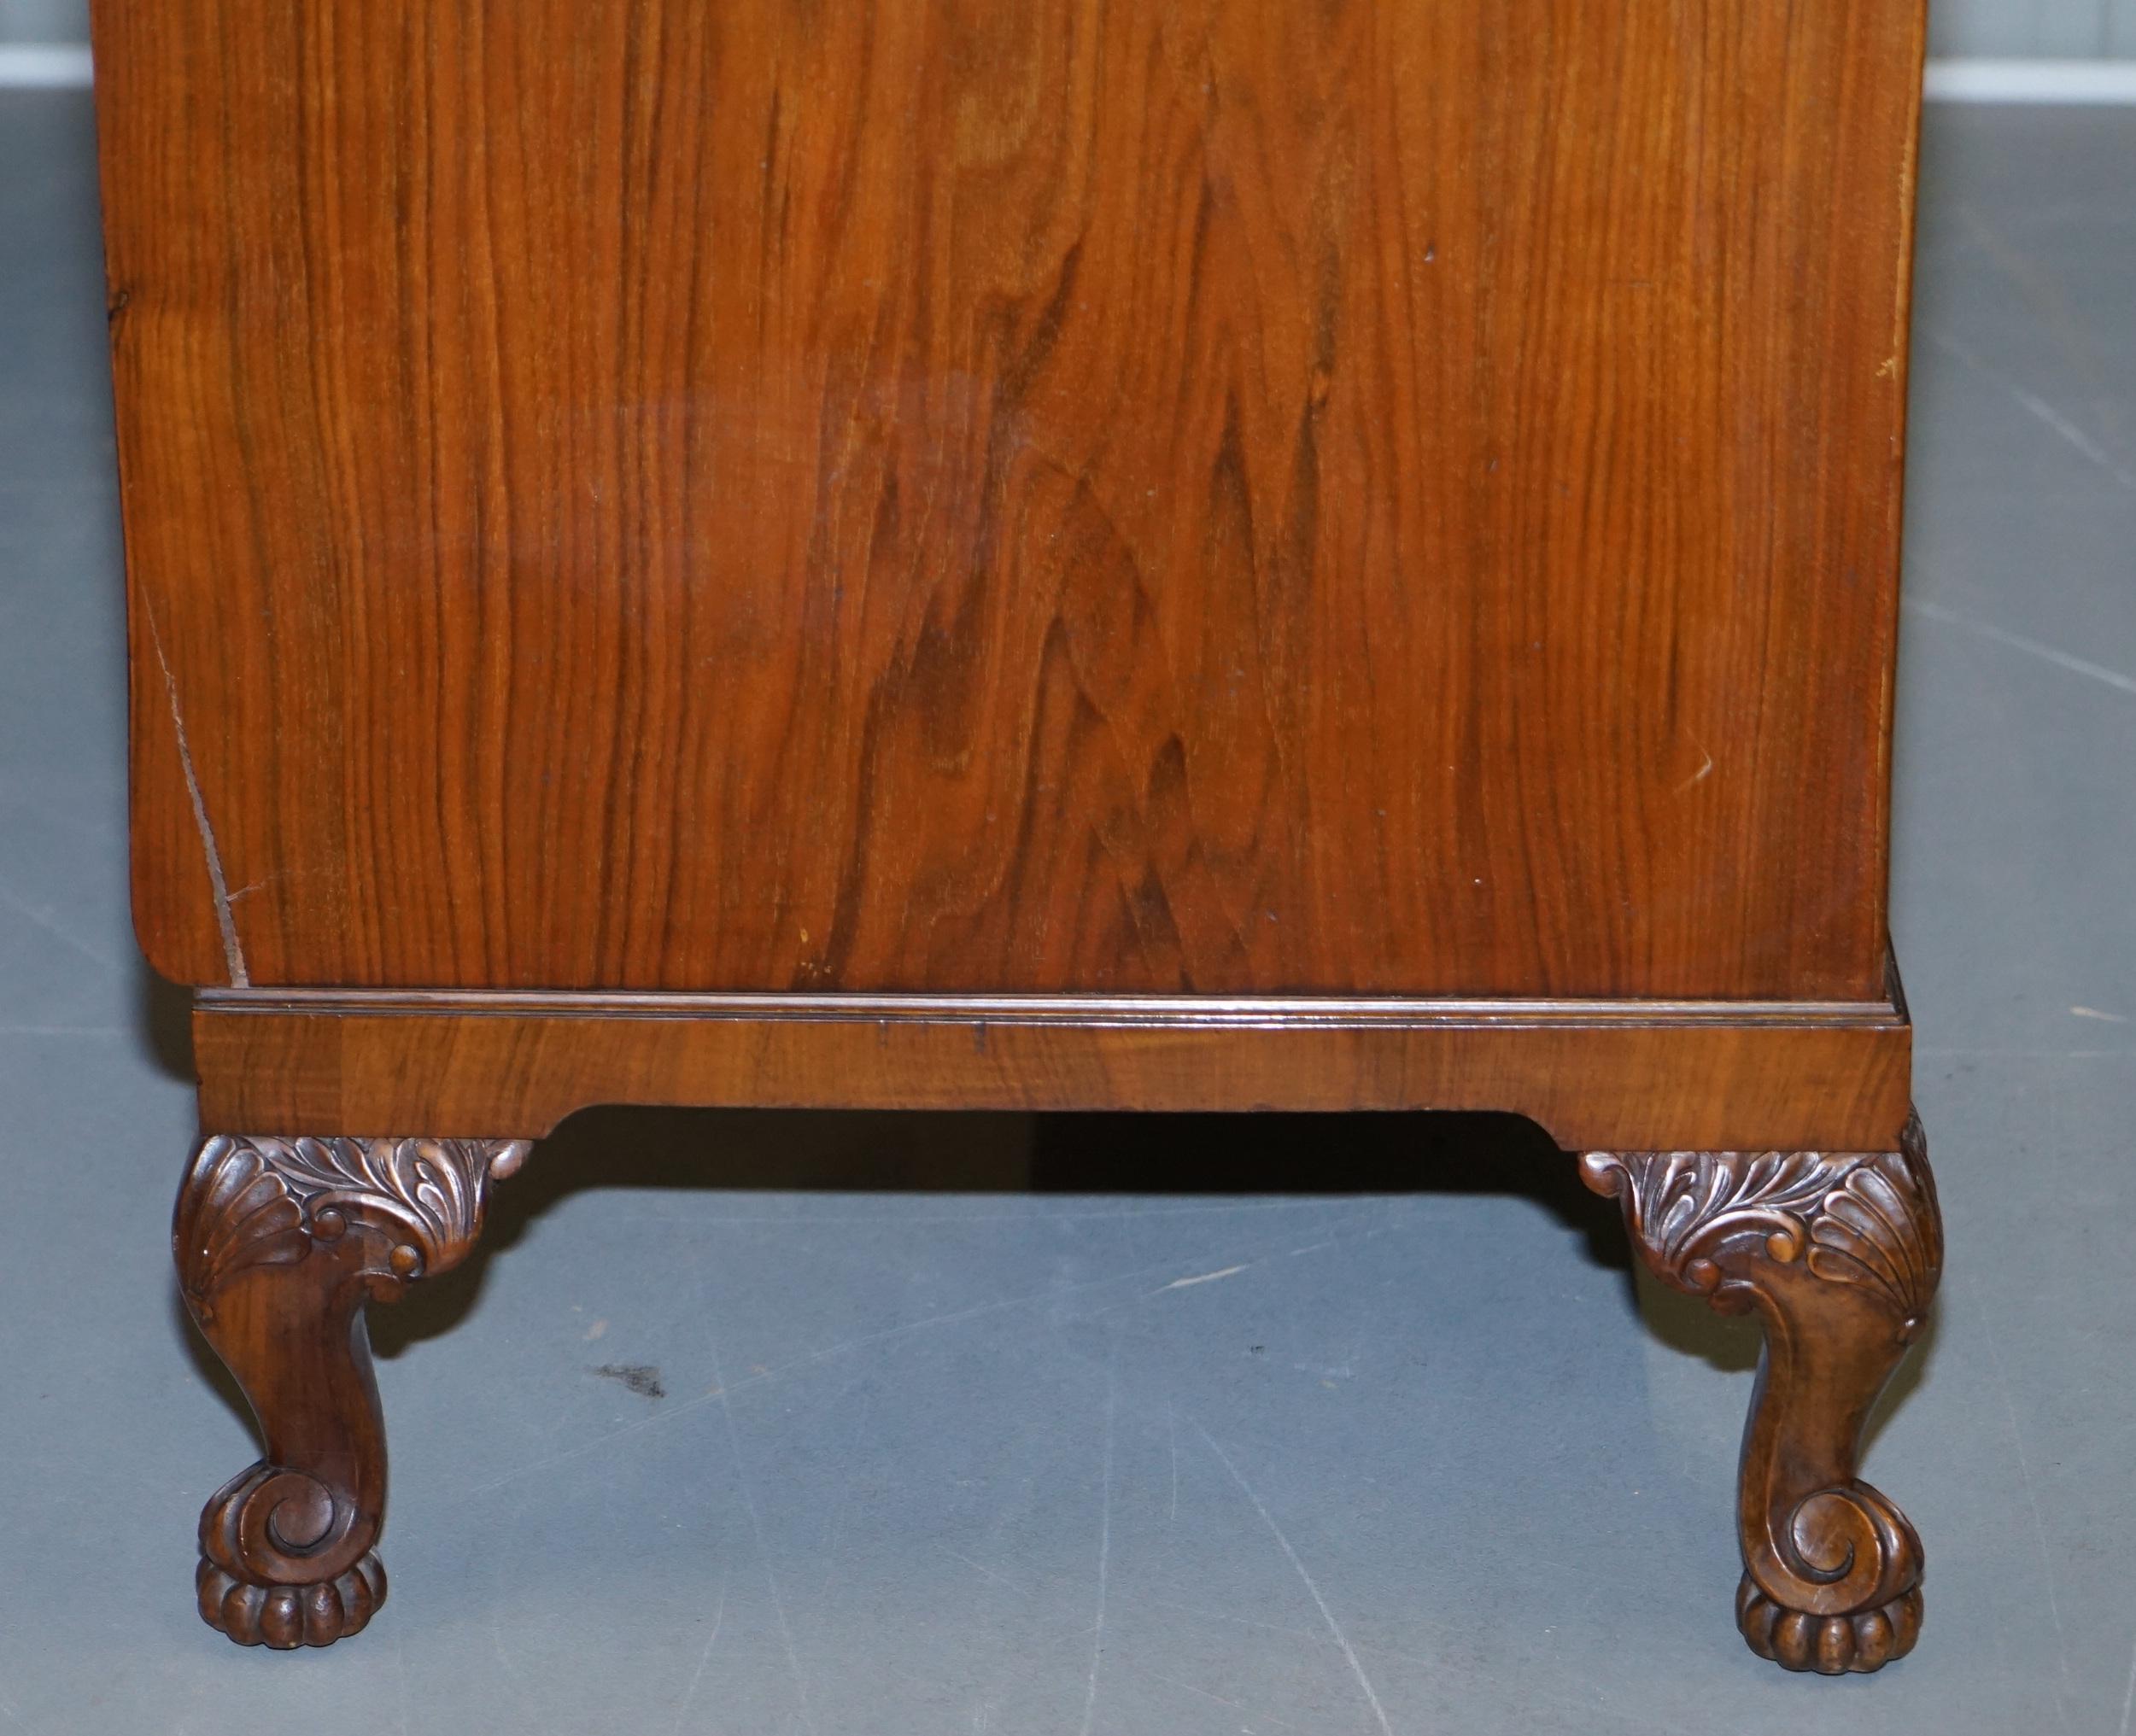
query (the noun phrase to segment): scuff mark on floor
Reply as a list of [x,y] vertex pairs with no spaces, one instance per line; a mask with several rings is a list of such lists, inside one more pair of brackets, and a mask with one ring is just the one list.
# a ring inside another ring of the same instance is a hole
[[660,1371],[656,1365],[607,1364],[596,1366],[589,1371],[596,1376],[617,1382],[633,1393],[653,1400],[663,1399],[667,1394]]

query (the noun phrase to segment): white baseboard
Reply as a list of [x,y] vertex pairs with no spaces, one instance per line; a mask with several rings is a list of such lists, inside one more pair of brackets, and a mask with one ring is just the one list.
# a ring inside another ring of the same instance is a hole
[[[2077,61],[1957,58],[1932,60],[1927,67],[1926,96],[1929,101],[2052,104],[2136,104],[2136,61]],[[0,88],[85,88],[91,83],[91,53],[85,45],[0,44]]]
[[2051,104],[2136,104],[2136,61],[1986,59],[1930,60],[1927,69],[1925,93],[1929,101]]
[[0,88],[87,88],[91,83],[91,52],[87,45],[0,44]]

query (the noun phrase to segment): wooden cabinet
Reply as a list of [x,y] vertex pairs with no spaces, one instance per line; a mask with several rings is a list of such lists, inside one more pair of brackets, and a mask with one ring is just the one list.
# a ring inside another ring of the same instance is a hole
[[192,1301],[263,1412],[269,1459],[211,1504],[202,1609],[237,1638],[326,1641],[367,1616],[383,1467],[354,1311],[465,1249],[493,1172],[592,1102],[1148,1108],[1502,1108],[1534,1116],[1626,1202],[1642,1245],[1672,1281],[1785,1324],[1746,1458],[1744,1631],[1788,1663],[1870,1669],[1911,1644],[1920,1555],[1903,1519],[1852,1474],[1859,1417],[1926,1306],[1940,1258],[1884,912],[1908,270],[1922,22],[1918,0],[1640,1],[857,0],[98,0],[96,45],[131,610],[135,914],[155,967],[194,989],[205,1143],[189,1173],[178,1253]]

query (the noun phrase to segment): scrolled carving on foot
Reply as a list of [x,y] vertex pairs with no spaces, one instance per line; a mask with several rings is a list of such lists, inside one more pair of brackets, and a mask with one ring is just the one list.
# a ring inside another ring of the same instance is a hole
[[380,1529],[386,1481],[383,1433],[361,1312],[366,1299],[395,1300],[414,1278],[446,1271],[463,1260],[478,1236],[491,1180],[514,1173],[530,1149],[527,1142],[413,1139],[286,1139],[217,1136],[204,1142],[185,1175],[174,1216],[173,1244],[183,1289],[196,1321],[252,1400],[266,1438],[267,1457],[223,1487],[202,1511],[197,1587],[202,1618],[243,1644],[325,1645],[361,1628],[384,1599],[386,1578],[372,1547]]
[[328,1478],[264,1461],[256,1463],[219,1490],[203,1507],[198,1534],[202,1558],[240,1581],[265,1586],[306,1586],[329,1582],[367,1552],[377,1532],[377,1514],[366,1517],[354,1489],[336,1487]]
[[1787,1610],[1813,1617],[1838,1617],[1882,1608],[1917,1588],[1923,1564],[1922,1548],[1910,1523],[1893,1504],[1872,1485],[1856,1480],[1797,1495],[1764,1467],[1747,1464],[1744,1475],[1771,1491],[1744,1520],[1742,1538],[1747,1572],[1762,1591]]
[[1924,1324],[1942,1266],[1941,1224],[1918,1121],[1910,1121],[1896,1152],[1857,1154],[1668,1152],[1586,1154],[1582,1174],[1595,1191],[1619,1199],[1642,1257],[1663,1280],[1727,1312],[1756,1311],[1765,1323],[1766,1351],[1745,1446],[1739,1519],[1747,1573],[1738,1622],[1753,1650],[1792,1669],[1870,1671],[1911,1650],[1918,1629],[1922,1552],[1915,1531],[1892,1502],[1855,1475],[1862,1427],[1876,1395]]

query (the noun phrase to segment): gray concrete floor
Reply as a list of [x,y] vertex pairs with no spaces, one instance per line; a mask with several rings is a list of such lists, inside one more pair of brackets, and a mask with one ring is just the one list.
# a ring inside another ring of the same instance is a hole
[[[1915,1657],[1872,1680],[1790,1678],[1751,1657],[1732,1631],[1731,1474],[1754,1337],[1631,1278],[1613,1219],[1519,1123],[1390,1120],[1231,1123],[606,1113],[575,1122],[501,1197],[485,1254],[377,1322],[395,1449],[389,1607],[360,1640],[319,1655],[240,1652],[198,1622],[190,1593],[196,1505],[255,1451],[245,1416],[181,1319],[166,1260],[167,1202],[194,1127],[179,1002],[143,975],[126,921],[118,558],[87,99],[0,98],[0,1723],[26,1731],[969,1733],[1858,1732],[2129,1733],[2136,1675],[2136,114],[1937,110],[1927,143],[1897,835],[1896,927],[1921,1033],[1919,1087],[1950,1219],[1951,1269],[1938,1324],[1886,1409],[1869,1470],[1914,1516],[1929,1547],[1928,1625]],[[1487,1185],[1451,1184],[1460,1160],[1489,1160]]]

